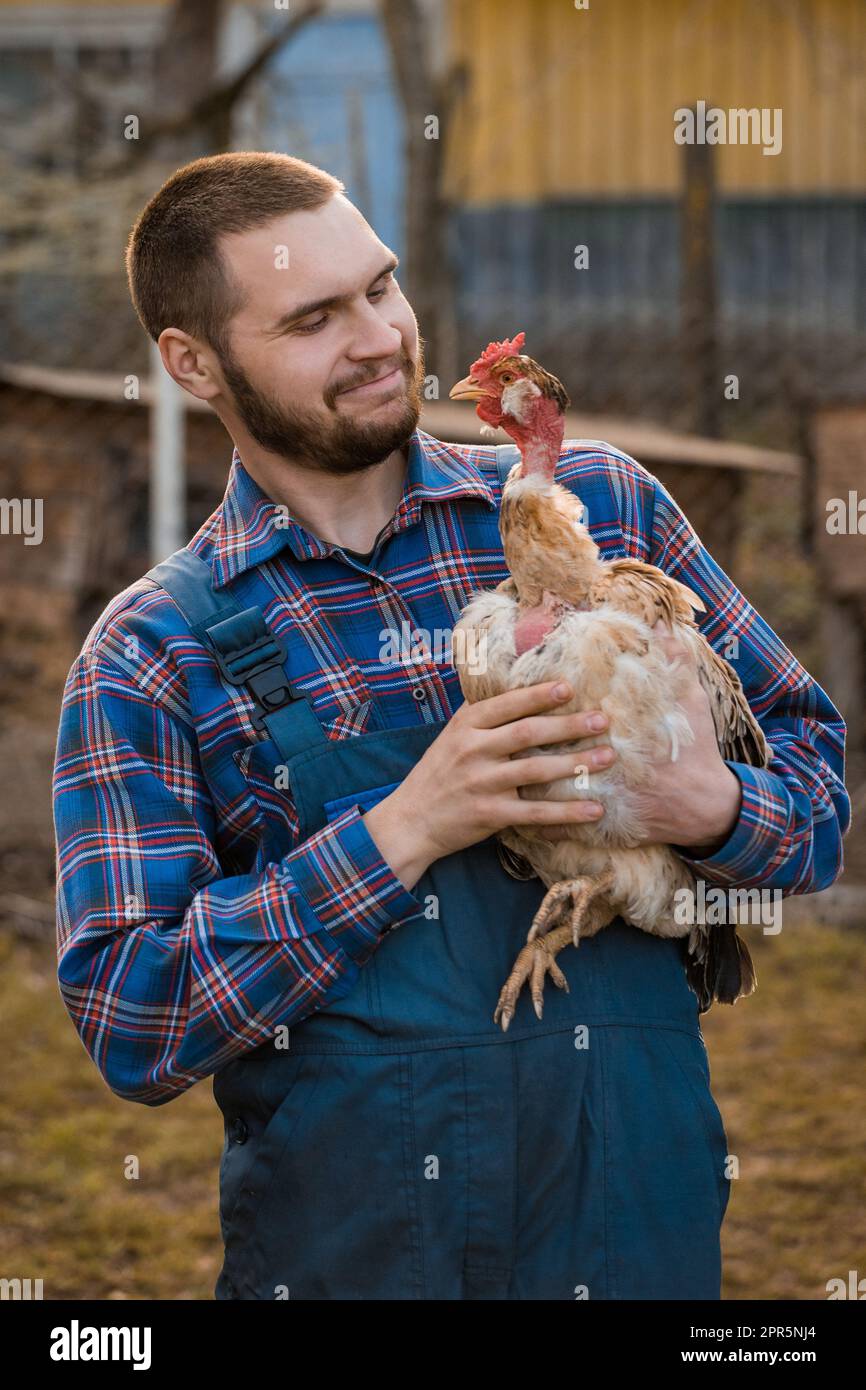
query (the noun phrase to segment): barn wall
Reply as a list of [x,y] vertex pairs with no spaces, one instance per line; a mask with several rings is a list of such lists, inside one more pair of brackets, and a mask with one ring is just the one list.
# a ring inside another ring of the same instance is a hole
[[[447,130],[446,187],[451,203],[452,261],[457,279],[461,361],[487,339],[526,330],[528,350],[574,385],[583,409],[649,414],[689,428],[692,407],[684,395],[682,356],[692,350],[681,338],[680,217],[685,151],[674,140],[674,110],[702,99],[715,107],[781,107],[782,152],[765,157],[759,145],[714,145],[716,184],[715,247],[718,377],[737,375],[741,403],[723,417],[734,434],[757,432],[764,441],[796,448],[799,408],[808,399],[856,398],[866,394],[866,143],[859,135],[866,126],[866,5],[860,0],[766,0],[592,0],[588,11],[557,0],[452,0],[450,36],[452,63],[463,66],[462,92]],[[575,247],[588,248],[589,268],[575,268]]]
[[681,150],[673,140],[673,112],[702,98],[715,107],[782,107],[782,152],[772,157],[749,145],[718,146],[720,187],[726,195],[861,194],[866,183],[866,146],[860,136],[866,122],[866,8],[861,0],[813,0],[757,3],[751,0],[592,0],[587,11],[559,0],[450,0],[450,60],[465,67],[463,95],[450,126],[447,191],[450,197],[469,207],[593,195],[602,198],[673,194],[679,187]]

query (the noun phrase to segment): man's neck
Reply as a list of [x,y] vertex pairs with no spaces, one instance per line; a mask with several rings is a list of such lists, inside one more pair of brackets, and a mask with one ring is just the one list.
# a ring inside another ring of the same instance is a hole
[[378,535],[396,511],[404,490],[408,460],[408,445],[396,450],[379,464],[353,475],[337,475],[306,469],[258,451],[247,455],[238,444],[244,468],[273,502],[285,507],[290,517],[320,540],[365,553],[372,548]]

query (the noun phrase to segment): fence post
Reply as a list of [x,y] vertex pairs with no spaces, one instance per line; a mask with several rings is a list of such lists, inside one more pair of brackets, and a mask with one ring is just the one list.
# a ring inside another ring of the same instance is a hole
[[701,143],[683,145],[683,188],[680,225],[681,289],[681,333],[684,379],[691,406],[691,428],[698,433],[713,437],[719,434],[721,383],[718,367],[717,317],[715,250],[715,190],[714,147]]
[[157,345],[151,342],[151,369],[152,401],[150,409],[150,460],[149,543],[151,563],[159,563],[184,543],[185,517],[185,477],[184,458],[185,436],[185,411],[184,394],[164,368]]

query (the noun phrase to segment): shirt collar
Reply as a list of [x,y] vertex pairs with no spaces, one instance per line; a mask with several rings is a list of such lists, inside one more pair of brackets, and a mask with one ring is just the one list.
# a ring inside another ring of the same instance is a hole
[[[236,448],[233,453],[226,491],[218,512],[211,560],[215,586],[219,589],[245,570],[260,565],[286,547],[297,560],[327,557],[341,548],[336,544],[319,539],[288,513],[286,508],[275,503],[247,472]],[[380,540],[420,522],[422,502],[445,502],[457,497],[478,497],[494,509],[499,503],[478,466],[465,456],[465,446],[446,444],[417,428],[409,438],[406,476],[402,497],[394,514],[380,534]]]

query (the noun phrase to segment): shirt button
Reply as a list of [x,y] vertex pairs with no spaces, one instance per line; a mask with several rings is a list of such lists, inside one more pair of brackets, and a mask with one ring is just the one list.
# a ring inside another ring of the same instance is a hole
[[249,1132],[246,1121],[242,1117],[238,1116],[232,1120],[229,1130],[229,1134],[232,1142],[239,1144],[243,1144],[247,1140]]
[[427,700],[428,696],[425,688],[420,685],[416,685],[413,689],[413,698],[419,702]]

